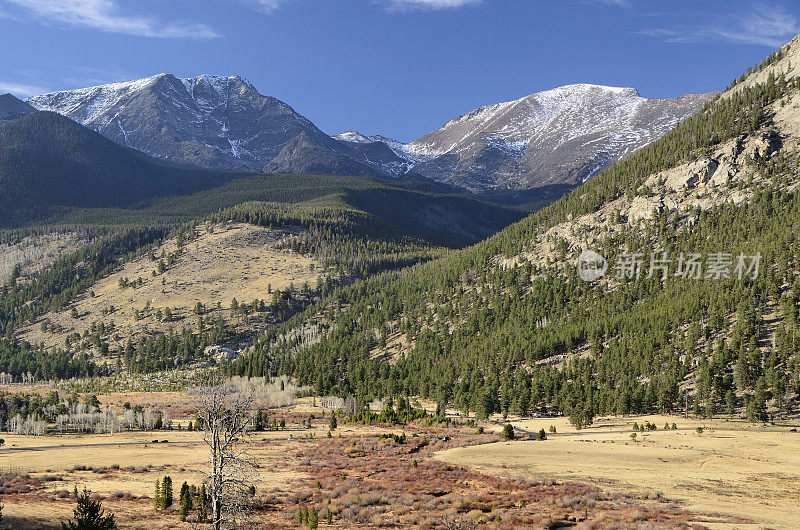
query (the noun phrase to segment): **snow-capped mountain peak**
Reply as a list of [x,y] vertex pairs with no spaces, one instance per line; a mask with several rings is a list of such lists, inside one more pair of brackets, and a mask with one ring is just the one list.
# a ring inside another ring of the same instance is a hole
[[528,95],[519,99],[479,107],[447,122],[440,128],[410,143],[403,143],[378,136],[367,136],[351,131],[335,136],[337,140],[358,144],[382,142],[407,163],[404,168],[427,177],[476,191],[488,188],[527,188],[550,184],[576,185],[586,180],[608,165],[652,141],[701,108],[713,95],[688,95],[672,99],[656,100],[643,98],[635,88],[585,84],[572,84]]
[[642,97],[635,88],[585,84],[572,84],[532,94],[519,99],[480,107],[451,120],[438,129],[410,143],[392,146],[393,150],[409,159],[414,171],[433,179],[476,190],[491,188],[527,188],[550,184],[579,184],[606,166],[649,143],[701,108],[714,94],[688,95],[670,99],[649,99]]
[[645,99],[634,88],[584,84],[572,84],[534,93],[518,99],[479,107],[445,123],[442,127],[409,143],[378,135],[368,136],[351,130],[331,137],[319,130],[313,123],[276,98],[261,95],[251,83],[241,76],[202,75],[180,79],[167,72],[145,78],[35,96],[27,100],[34,108],[59,112],[119,143],[165,159],[215,168],[283,172],[324,172],[394,176],[410,173],[474,191],[496,188],[533,188],[550,184],[578,185],[610,164],[649,143],[702,107],[714,94],[683,96],[671,99]]
[[261,170],[295,139],[316,144],[325,149],[334,149],[339,145],[286,104],[274,98],[261,95],[249,81],[238,75],[223,76],[206,74],[180,79],[171,74],[165,73],[145,78],[41,95],[30,98],[28,102],[37,109],[58,112],[122,144],[165,159],[217,168]]

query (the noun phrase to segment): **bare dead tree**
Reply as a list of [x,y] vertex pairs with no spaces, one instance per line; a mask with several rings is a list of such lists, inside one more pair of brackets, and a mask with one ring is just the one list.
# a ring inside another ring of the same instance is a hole
[[212,527],[216,530],[241,526],[249,522],[249,485],[244,480],[255,465],[241,445],[248,437],[248,429],[251,423],[250,415],[254,400],[253,393],[249,391],[237,391],[229,385],[224,385],[203,389],[198,415],[201,421],[204,434],[204,440],[210,449],[210,469],[206,480],[212,513]]

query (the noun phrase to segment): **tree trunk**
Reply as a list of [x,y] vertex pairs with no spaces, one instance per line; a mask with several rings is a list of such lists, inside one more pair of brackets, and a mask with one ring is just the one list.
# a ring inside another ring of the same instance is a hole
[[221,511],[221,502],[216,498],[212,500],[213,516],[213,530],[221,530],[222,526]]

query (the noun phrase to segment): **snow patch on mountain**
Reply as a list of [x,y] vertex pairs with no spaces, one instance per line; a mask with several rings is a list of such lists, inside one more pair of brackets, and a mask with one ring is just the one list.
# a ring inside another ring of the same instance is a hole
[[155,84],[159,79],[168,74],[160,74],[137,80],[112,83],[98,86],[51,93],[31,97],[26,101],[38,110],[44,110],[56,112],[66,115],[84,125],[105,121],[104,125],[108,124],[112,119],[101,120],[101,116],[106,114],[113,108],[132,94]]
[[[240,160],[245,152],[243,148],[246,138],[233,135],[228,122],[228,107],[232,99],[250,90],[257,92],[250,82],[239,76],[221,76],[204,74],[196,77],[176,80],[174,76],[165,73],[137,80],[113,83],[92,87],[45,94],[29,98],[28,102],[37,109],[53,111],[63,114],[94,130],[101,132],[110,124],[116,122],[123,139],[121,143],[128,144],[129,136],[120,117],[131,113],[137,96],[149,91],[158,95],[160,106],[167,105],[181,116],[174,121],[183,121],[188,125],[195,125],[200,129],[189,134],[185,140],[194,141]],[[161,155],[157,152],[150,154]]]
[[330,166],[334,172],[396,176],[410,173],[475,191],[497,188],[524,189],[555,183],[576,185],[652,141],[701,108],[714,94],[699,95],[661,100],[643,98],[635,89],[587,84],[566,85],[513,100],[480,107],[445,123],[442,127],[409,143],[379,135],[367,136],[352,130],[330,137],[282,101],[261,95],[247,80],[239,76],[204,75],[181,79],[165,73],[146,78],[36,96],[27,100],[35,109],[56,111],[124,145],[170,160],[215,168],[296,172]]
[[376,141],[381,141],[374,136],[366,136],[356,131],[347,131],[334,136],[332,137],[338,140],[350,142],[363,144],[372,143]]

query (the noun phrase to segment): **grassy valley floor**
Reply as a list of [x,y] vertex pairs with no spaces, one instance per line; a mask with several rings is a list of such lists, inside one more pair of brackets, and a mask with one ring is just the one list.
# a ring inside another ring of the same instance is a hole
[[[728,523],[712,527],[743,528],[794,528],[797,524],[797,507],[800,500],[800,432],[792,431],[797,425],[764,426],[726,419],[702,420],[672,416],[601,417],[589,428],[577,431],[563,418],[510,420],[516,429],[532,433],[555,426],[558,434],[549,434],[546,441],[518,441],[460,448],[439,452],[436,457],[445,462],[462,465],[488,475],[536,480],[550,479],[590,483],[609,490],[671,499],[698,516],[693,520],[705,525],[721,519],[741,518],[752,523],[743,525]],[[657,425],[657,430],[637,433],[635,442],[631,437],[634,422],[641,424],[648,422]],[[677,430],[664,430],[665,423],[677,425]]]
[[[292,406],[269,409],[270,417],[285,419],[286,430],[255,432],[245,447],[258,465],[247,477],[255,487],[253,520],[270,528],[297,528],[297,507],[316,508],[320,516],[320,527],[353,528],[376,527],[465,528],[571,527],[594,528],[686,528],[693,521],[703,525],[715,521],[731,528],[749,518],[779,526],[788,514],[790,487],[785,488],[786,500],[773,491],[775,511],[762,517],[746,508],[738,511],[686,499],[685,488],[670,487],[684,465],[693,470],[680,484],[698,477],[738,484],[730,505],[761,502],[742,490],[749,482],[701,455],[717,453],[724,458],[730,451],[731,440],[722,434],[723,422],[710,422],[714,429],[696,436],[693,422],[676,418],[678,431],[644,433],[635,444],[629,439],[630,423],[644,418],[602,421],[581,433],[571,432],[564,418],[514,421],[519,436],[554,424],[559,432],[544,441],[501,442],[497,432],[502,422],[487,422],[485,435],[466,425],[358,425],[341,420],[332,437],[327,438],[329,414],[312,398],[303,398]],[[200,433],[187,431],[192,396],[166,393],[164,398],[174,397],[173,420],[182,430],[106,434],[29,436],[7,435],[0,456],[3,516],[15,529],[60,528],[59,523],[72,515],[74,488],[88,487],[116,517],[121,528],[191,528],[194,511],[187,522],[180,522],[177,505],[157,511],[153,508],[154,482],[170,475],[177,495],[181,483],[201,484],[209,454]],[[786,432],[739,428],[756,438],[747,446],[751,459],[760,459],[763,476],[796,476],[800,464],[791,455]],[[780,459],[756,452],[767,440],[781,451]],[[111,403],[136,398],[134,394],[103,395],[101,401]],[[400,440],[380,435],[406,435]],[[745,457],[741,472],[749,474]],[[652,490],[664,491],[663,496],[653,495]],[[708,516],[715,510],[725,515]],[[306,425],[312,413],[311,429]]]

